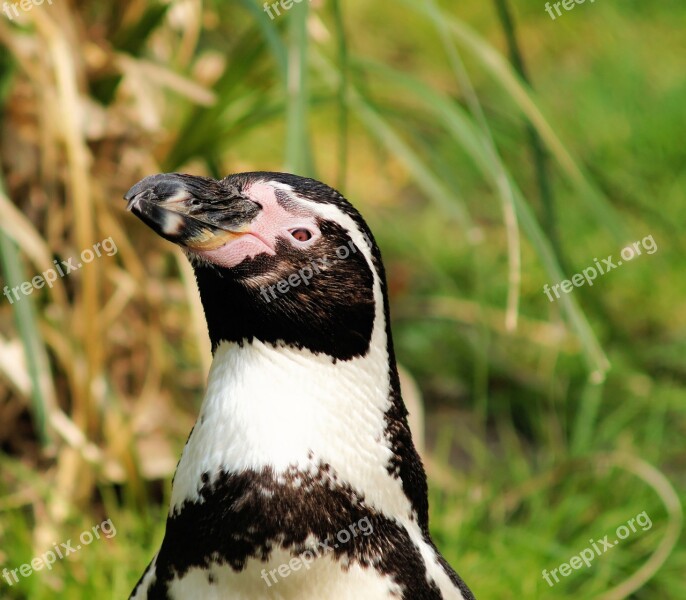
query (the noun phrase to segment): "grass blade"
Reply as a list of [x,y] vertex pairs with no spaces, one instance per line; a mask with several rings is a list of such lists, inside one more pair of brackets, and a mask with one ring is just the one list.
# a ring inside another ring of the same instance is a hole
[[472,29],[460,21],[451,17],[444,12],[432,11],[429,5],[408,0],[401,0],[402,3],[431,20],[437,25],[449,27],[451,33],[481,64],[504,90],[536,129],[569,180],[577,190],[589,213],[593,215],[600,225],[610,231],[618,243],[623,243],[626,239],[625,229],[614,208],[605,196],[592,182],[584,170],[559,138],[543,114],[533,92],[524,84],[504,57]]
[[[23,345],[27,367],[31,382],[31,408],[37,434],[44,447],[52,441],[47,426],[47,416],[50,411],[50,407],[56,404],[51,372],[46,350],[41,337],[32,297],[24,297],[12,304],[17,329]],[[11,288],[18,286],[29,279],[23,271],[20,255],[17,247],[4,231],[0,228],[0,263],[6,284]],[[0,195],[5,195],[3,183],[0,179]]]
[[287,171],[306,176],[314,176],[315,172],[311,156],[308,129],[309,91],[308,84],[308,46],[307,19],[309,11],[309,4],[304,2],[295,6],[289,13],[288,73],[286,94],[288,98],[286,120],[287,132],[285,166]]

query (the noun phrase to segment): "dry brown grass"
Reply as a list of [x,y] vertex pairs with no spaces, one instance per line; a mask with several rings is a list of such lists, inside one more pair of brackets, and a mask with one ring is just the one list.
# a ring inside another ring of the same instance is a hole
[[[96,11],[95,5],[80,7],[66,1],[33,8],[14,23],[0,18],[0,42],[7,47],[16,66],[6,93],[0,154],[5,191],[0,196],[2,233],[21,249],[22,282],[52,267],[53,259],[66,259],[110,236],[117,245],[117,255],[100,258],[30,296],[39,313],[24,324],[37,342],[34,355],[24,356],[20,336],[13,322],[19,312],[4,297],[0,310],[0,423],[0,439],[3,449],[31,464],[42,463],[44,481],[50,485],[53,517],[60,519],[92,498],[97,481],[127,481],[141,493],[142,478],[168,476],[176,462],[168,438],[187,433],[191,417],[175,408],[169,396],[193,399],[202,382],[201,366],[208,366],[205,333],[191,274],[182,257],[171,253],[170,246],[150,235],[136,235],[140,225],[124,211],[123,193],[139,178],[158,171],[173,140],[170,124],[187,106],[212,103],[214,96],[202,78],[211,79],[216,68],[197,63],[193,80],[181,74],[197,59],[196,46],[201,24],[198,2],[180,3],[146,41],[159,62],[121,52],[106,40],[117,32],[107,31],[107,17],[119,12],[118,32],[139,23],[148,2],[100,3],[101,19],[83,15],[82,10]],[[47,455],[38,451],[38,432],[33,418],[37,401],[46,414]],[[122,78],[109,104],[94,99],[93,90],[112,78]],[[32,393],[31,363],[40,364],[39,391]]]

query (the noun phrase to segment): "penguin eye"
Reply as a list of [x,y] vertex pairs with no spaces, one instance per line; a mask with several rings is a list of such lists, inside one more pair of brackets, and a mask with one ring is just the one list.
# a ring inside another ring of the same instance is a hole
[[312,233],[308,230],[304,228],[298,228],[290,231],[292,237],[301,242],[305,242],[312,238]]

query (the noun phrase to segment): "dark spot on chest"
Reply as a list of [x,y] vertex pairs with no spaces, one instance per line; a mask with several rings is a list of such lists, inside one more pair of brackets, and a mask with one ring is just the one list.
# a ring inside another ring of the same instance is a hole
[[[274,548],[287,549],[294,558],[310,551],[317,557],[327,555],[340,563],[343,571],[353,563],[388,576],[403,589],[402,600],[441,600],[441,595],[435,583],[427,581],[426,568],[420,553],[404,527],[398,521],[387,517],[370,506],[362,495],[340,481],[329,465],[320,464],[316,471],[303,471],[293,468],[278,476],[270,469],[237,473],[221,472],[202,485],[199,501],[185,503],[168,518],[166,534],[158,556],[156,569],[157,579],[149,590],[148,599],[153,600],[167,598],[167,583],[176,577],[181,578],[192,568],[210,569],[223,564],[238,573],[244,570],[249,560],[268,561]],[[208,583],[213,575],[208,572]]]

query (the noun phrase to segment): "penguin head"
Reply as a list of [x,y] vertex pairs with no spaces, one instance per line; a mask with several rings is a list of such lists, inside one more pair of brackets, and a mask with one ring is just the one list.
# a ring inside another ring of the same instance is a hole
[[243,344],[258,341],[275,345],[285,344],[328,355],[334,360],[345,360],[364,355],[369,351],[375,325],[384,320],[387,309],[384,274],[379,252],[368,227],[356,209],[338,192],[318,181],[283,173],[257,172],[231,175],[221,180],[180,174],[163,174],[147,177],[132,187],[125,196],[130,210],[161,236],[181,246],[194,268],[214,350],[223,342]]

